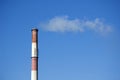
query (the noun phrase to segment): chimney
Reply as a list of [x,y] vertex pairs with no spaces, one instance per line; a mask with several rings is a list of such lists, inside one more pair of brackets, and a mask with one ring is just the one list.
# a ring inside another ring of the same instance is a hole
[[32,65],[31,68],[32,66],[31,71],[31,80],[38,80],[38,29],[34,28],[32,30],[32,53],[31,57],[32,61]]

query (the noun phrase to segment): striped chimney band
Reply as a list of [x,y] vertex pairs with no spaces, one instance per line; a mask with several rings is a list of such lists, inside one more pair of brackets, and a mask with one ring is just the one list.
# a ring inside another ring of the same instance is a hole
[[32,68],[31,73],[31,80],[38,80],[38,29],[34,28],[33,30],[32,28],[32,67],[31,70]]

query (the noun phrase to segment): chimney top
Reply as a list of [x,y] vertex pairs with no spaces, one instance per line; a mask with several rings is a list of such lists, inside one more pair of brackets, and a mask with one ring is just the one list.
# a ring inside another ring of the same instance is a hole
[[38,31],[38,29],[36,28],[32,28],[31,32],[32,31],[35,31],[33,30]]

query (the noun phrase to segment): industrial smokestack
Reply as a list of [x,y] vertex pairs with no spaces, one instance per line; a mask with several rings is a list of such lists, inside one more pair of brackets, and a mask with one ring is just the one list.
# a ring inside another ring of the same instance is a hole
[[31,73],[31,80],[38,80],[38,29],[34,28],[32,30],[32,58],[31,56],[32,60],[32,65],[31,68],[32,66],[31,70],[32,68]]

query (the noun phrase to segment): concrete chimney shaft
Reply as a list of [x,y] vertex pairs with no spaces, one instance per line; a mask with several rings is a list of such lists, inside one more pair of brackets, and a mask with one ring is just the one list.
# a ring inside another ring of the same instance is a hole
[[32,58],[31,56],[32,60],[32,65],[31,68],[32,66],[31,71],[31,80],[38,80],[38,29],[34,28],[32,30]]

